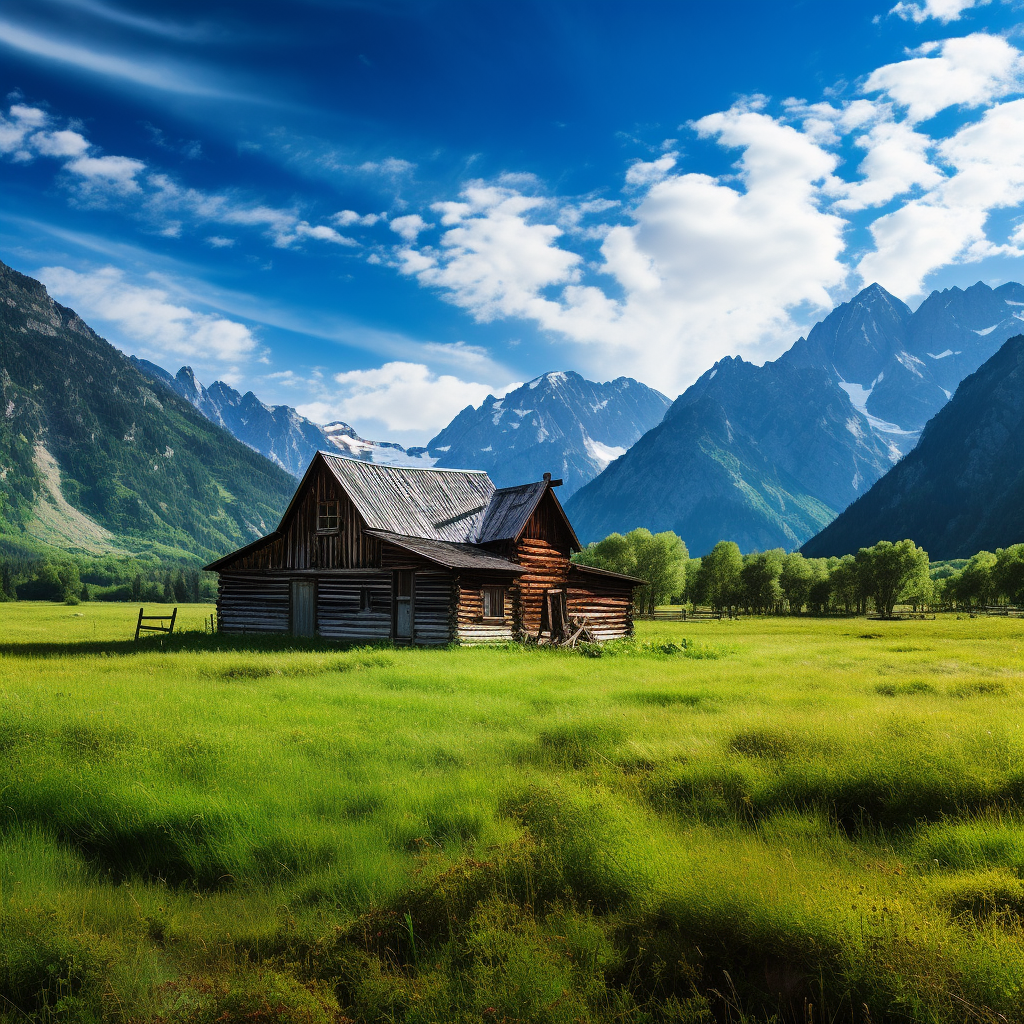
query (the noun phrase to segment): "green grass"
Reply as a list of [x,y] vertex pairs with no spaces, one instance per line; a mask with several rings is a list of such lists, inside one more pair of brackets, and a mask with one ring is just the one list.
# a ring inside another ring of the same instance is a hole
[[638,624],[639,646],[622,645],[601,657],[522,649],[403,650],[207,635],[201,631],[207,606],[182,606],[179,635],[132,640],[137,609],[127,605],[0,605],[0,1020],[221,1022],[420,1021],[1014,1021],[1024,1019],[1024,622],[949,617],[923,622],[787,619]]

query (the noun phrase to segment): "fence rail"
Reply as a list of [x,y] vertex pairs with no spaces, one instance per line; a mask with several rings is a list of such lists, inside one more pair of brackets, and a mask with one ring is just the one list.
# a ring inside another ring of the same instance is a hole
[[[144,609],[140,607],[135,637],[136,642],[138,640],[141,631],[149,631],[165,633],[169,634],[173,632],[177,611],[177,607],[174,608],[170,616],[145,616]],[[145,622],[168,622],[168,625],[146,625]]]

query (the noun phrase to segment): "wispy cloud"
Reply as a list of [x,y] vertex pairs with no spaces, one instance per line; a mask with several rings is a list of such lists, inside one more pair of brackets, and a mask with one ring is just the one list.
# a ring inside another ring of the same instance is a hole
[[208,76],[196,69],[173,65],[161,60],[140,61],[112,53],[107,53],[18,25],[8,20],[0,19],[0,42],[18,51],[101,75],[126,81],[153,89],[191,96],[251,103],[265,102],[259,96],[235,92],[211,81]]
[[191,26],[127,12],[97,0],[48,0],[53,4],[82,11],[109,22],[159,37],[185,42],[198,41],[209,37],[211,33],[209,27],[200,25]]

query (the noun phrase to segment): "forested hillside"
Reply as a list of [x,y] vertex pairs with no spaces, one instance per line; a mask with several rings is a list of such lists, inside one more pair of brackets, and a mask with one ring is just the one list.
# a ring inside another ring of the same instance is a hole
[[128,358],[92,331],[73,311],[53,301],[41,283],[0,264],[0,533],[27,535],[58,547],[100,554],[109,551],[145,551],[172,556],[188,553],[204,558],[230,550],[274,528],[294,489],[294,478],[211,423],[185,401],[161,388],[160,395]]

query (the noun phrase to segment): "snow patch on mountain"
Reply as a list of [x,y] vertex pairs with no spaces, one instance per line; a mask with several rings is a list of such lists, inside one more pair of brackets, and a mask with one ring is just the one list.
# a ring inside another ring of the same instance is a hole
[[599,464],[602,470],[611,462],[625,454],[627,448],[623,446],[610,446],[595,440],[584,433],[584,444],[592,459]]

